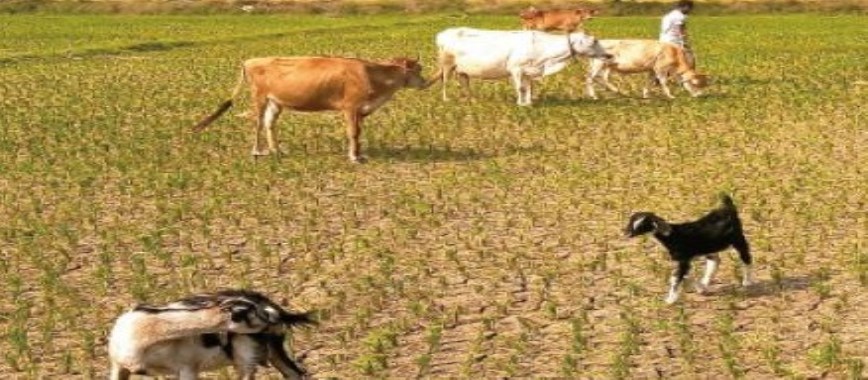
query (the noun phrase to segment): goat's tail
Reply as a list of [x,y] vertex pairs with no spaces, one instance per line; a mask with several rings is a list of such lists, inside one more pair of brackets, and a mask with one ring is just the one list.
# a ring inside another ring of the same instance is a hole
[[287,312],[282,315],[282,322],[288,327],[298,326],[313,325],[318,324],[318,319],[315,315],[318,313],[314,312],[296,313]]
[[193,127],[193,132],[201,132],[206,127],[212,123],[225,113],[233,105],[233,101],[241,91],[246,80],[246,72],[243,64],[242,64],[238,81],[230,97],[222,103],[220,105],[216,111],[203,119]]
[[734,210],[737,208],[736,207],[733,200],[730,195],[725,193],[721,193],[720,195],[721,201],[724,207],[725,208]]

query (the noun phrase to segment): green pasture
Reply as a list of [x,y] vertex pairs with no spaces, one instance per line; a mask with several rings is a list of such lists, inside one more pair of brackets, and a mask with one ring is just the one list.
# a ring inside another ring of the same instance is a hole
[[[0,378],[98,378],[107,375],[106,336],[116,315],[138,302],[163,302],[195,291],[250,286],[298,310],[321,310],[321,326],[296,332],[290,345],[317,378],[797,378],[861,378],[868,375],[868,122],[868,30],[863,16],[795,15],[692,17],[690,27],[700,69],[715,79],[706,97],[694,99],[678,88],[675,99],[639,99],[644,76],[616,78],[633,96],[620,98],[599,88],[602,100],[584,98],[584,62],[542,81],[539,101],[531,108],[516,108],[514,89],[505,81],[473,82],[474,98],[441,100],[438,85],[426,91],[405,90],[367,120],[362,133],[368,164],[349,164],[341,116],[332,114],[283,114],[278,124],[282,157],[250,158],[253,126],[244,117],[246,98],[202,134],[192,134],[191,127],[229,95],[241,60],[256,56],[335,55],[380,59],[395,56],[420,56],[427,76],[435,72],[434,34],[450,26],[515,29],[515,17],[437,14],[336,17],[277,15],[193,16],[112,16],[0,15],[0,318]],[[710,296],[696,295],[688,283],[678,305],[662,303],[672,265],[653,238],[623,239],[620,233],[632,211],[652,210],[674,222],[694,219],[716,205],[719,192],[731,193],[739,206],[756,261],[758,284],[748,289],[738,286],[737,256],[727,252]],[[600,17],[587,25],[598,38],[655,38],[659,22],[655,17]],[[231,370],[212,375],[230,379]]]

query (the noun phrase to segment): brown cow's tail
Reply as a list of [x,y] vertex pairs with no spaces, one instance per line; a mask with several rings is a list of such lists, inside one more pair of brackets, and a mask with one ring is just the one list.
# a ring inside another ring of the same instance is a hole
[[211,124],[226,112],[233,105],[233,101],[241,91],[246,80],[246,73],[243,65],[242,65],[238,81],[229,99],[222,102],[216,111],[203,119],[193,127],[193,132],[201,132],[206,127]]

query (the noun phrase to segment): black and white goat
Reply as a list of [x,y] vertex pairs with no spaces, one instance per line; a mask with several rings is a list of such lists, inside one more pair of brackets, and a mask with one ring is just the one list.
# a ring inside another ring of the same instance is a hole
[[736,248],[743,265],[743,287],[753,283],[751,269],[752,259],[749,246],[744,234],[737,210],[731,198],[727,195],[722,195],[722,206],[699,219],[692,222],[677,224],[670,224],[660,217],[650,212],[640,212],[632,215],[624,232],[629,238],[653,232],[654,237],[667,248],[672,260],[678,263],[670,280],[669,293],[665,300],[669,305],[678,300],[680,285],[689,271],[694,258],[704,256],[706,260],[706,270],[700,282],[695,285],[699,293],[705,293],[719,265],[720,259],[718,253],[730,247]]
[[258,366],[272,365],[287,379],[303,379],[307,373],[289,355],[283,346],[288,327],[313,323],[310,314],[290,313],[260,293],[246,290],[226,290],[218,292],[194,295],[162,306],[140,305],[119,316],[110,334],[108,348],[111,364],[110,380],[128,379],[132,375],[173,375],[182,380],[196,379],[199,372],[209,371],[229,366],[235,366],[240,379],[253,379]]

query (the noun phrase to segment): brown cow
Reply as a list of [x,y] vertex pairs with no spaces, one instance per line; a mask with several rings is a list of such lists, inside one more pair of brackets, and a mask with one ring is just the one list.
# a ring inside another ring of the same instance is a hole
[[533,29],[547,31],[559,30],[569,33],[576,31],[582,24],[586,20],[591,19],[599,11],[591,9],[548,10],[543,11],[532,6],[519,12],[523,29]]
[[[680,47],[671,43],[654,40],[632,39],[623,40],[599,40],[599,43],[607,53],[611,54],[614,58],[607,60],[592,58],[590,64],[589,73],[586,80],[586,91],[591,98],[598,98],[594,89],[594,82],[601,82],[607,89],[620,94],[620,90],[609,81],[610,72],[616,72],[621,74],[644,73],[649,73],[649,85],[659,85],[667,98],[674,98],[666,82],[671,76],[680,79],[685,89],[694,97],[701,96],[703,88],[709,84],[709,76],[698,73],[686,57],[684,50]],[[651,92],[647,84],[643,91],[643,97],[647,98]]]
[[[351,58],[327,57],[267,57],[246,60],[242,65],[240,78],[230,98],[220,105],[217,111],[194,126],[195,131],[201,131],[228,110],[241,89],[244,82],[248,82],[251,88],[253,115],[256,119],[255,136],[252,154],[258,156],[278,152],[273,125],[284,108],[299,111],[341,111],[346,119],[348,140],[348,156],[352,162],[363,162],[364,158],[360,155],[359,138],[363,119],[384,104],[399,90],[406,87],[425,89],[426,80],[421,75],[422,68],[415,59],[396,58],[380,63]],[[261,149],[261,135],[264,128],[269,149]]]

